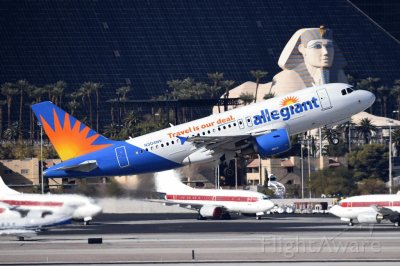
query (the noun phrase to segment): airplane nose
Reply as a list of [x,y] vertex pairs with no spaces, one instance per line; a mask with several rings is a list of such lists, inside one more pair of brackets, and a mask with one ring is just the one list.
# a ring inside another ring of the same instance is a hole
[[338,205],[334,205],[336,206],[331,207],[329,211],[329,213],[333,214],[333,215],[341,217],[339,216],[341,215],[339,215],[341,211],[341,209],[342,207]]
[[275,205],[272,201],[268,200],[270,201],[265,202],[265,206],[266,210],[264,211],[267,211],[273,208]]
[[376,98],[374,94],[368,91],[363,90],[359,92],[361,92],[361,96],[359,100],[361,103],[365,103],[366,107],[364,108],[367,108],[371,106],[375,101]]

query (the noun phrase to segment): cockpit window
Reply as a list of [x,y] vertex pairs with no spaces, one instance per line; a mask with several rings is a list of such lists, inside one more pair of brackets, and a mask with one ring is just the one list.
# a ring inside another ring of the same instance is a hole
[[346,95],[347,93],[345,89],[342,89],[341,91],[342,95]]
[[268,200],[271,199],[267,196],[263,196],[262,199],[264,200]]
[[349,94],[353,92],[354,90],[351,88],[347,88],[346,91],[347,89],[347,93],[349,93]]

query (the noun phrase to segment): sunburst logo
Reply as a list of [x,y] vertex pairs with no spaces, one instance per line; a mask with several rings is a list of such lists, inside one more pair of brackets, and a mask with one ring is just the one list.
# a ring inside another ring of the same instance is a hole
[[294,96],[290,96],[285,98],[281,101],[281,105],[282,107],[292,105],[299,102],[299,99],[296,97]]
[[[66,112],[64,118],[64,123],[62,126],[55,110],[53,108],[54,129],[50,126],[46,120],[40,115],[44,130],[52,143],[58,154],[63,161],[79,156],[102,149],[107,147],[112,144],[101,144],[99,145],[93,144],[100,135],[98,133],[91,135],[89,138],[88,135],[91,130],[89,127],[85,126],[79,121],[74,119],[75,121],[74,125],[71,125],[70,115]],[[81,129],[82,124],[85,128]]]

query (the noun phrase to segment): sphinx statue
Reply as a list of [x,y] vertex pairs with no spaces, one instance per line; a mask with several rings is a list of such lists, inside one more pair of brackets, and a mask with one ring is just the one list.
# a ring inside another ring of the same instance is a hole
[[[295,32],[286,45],[283,50],[278,61],[278,64],[282,71],[276,74],[269,83],[258,85],[257,102],[262,101],[265,94],[271,93],[275,96],[280,96],[303,88],[330,83],[349,83],[343,69],[347,63],[340,49],[333,39],[333,31],[321,25],[319,28],[304,28]],[[387,118],[375,116],[366,112],[362,112],[352,117],[352,121],[357,124],[364,118],[370,119],[375,126],[388,126]],[[250,93],[255,96],[256,87],[256,83],[248,81],[229,91],[229,97],[239,97],[243,93]],[[400,126],[400,121],[395,120],[393,125]],[[215,107],[214,113],[218,111]]]

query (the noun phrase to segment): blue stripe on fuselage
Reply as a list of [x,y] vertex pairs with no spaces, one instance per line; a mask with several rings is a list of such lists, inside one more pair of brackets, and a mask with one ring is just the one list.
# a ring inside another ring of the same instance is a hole
[[[75,158],[63,162],[47,169],[44,173],[45,177],[86,177],[120,175],[129,175],[162,171],[174,168],[181,167],[182,165],[135,146],[123,141],[116,141],[112,146]],[[89,172],[58,170],[57,169],[61,167],[76,166],[83,162],[88,161],[89,160],[96,160],[99,167]],[[129,165],[122,165],[118,161],[115,149],[119,148],[124,146],[125,148]]]

